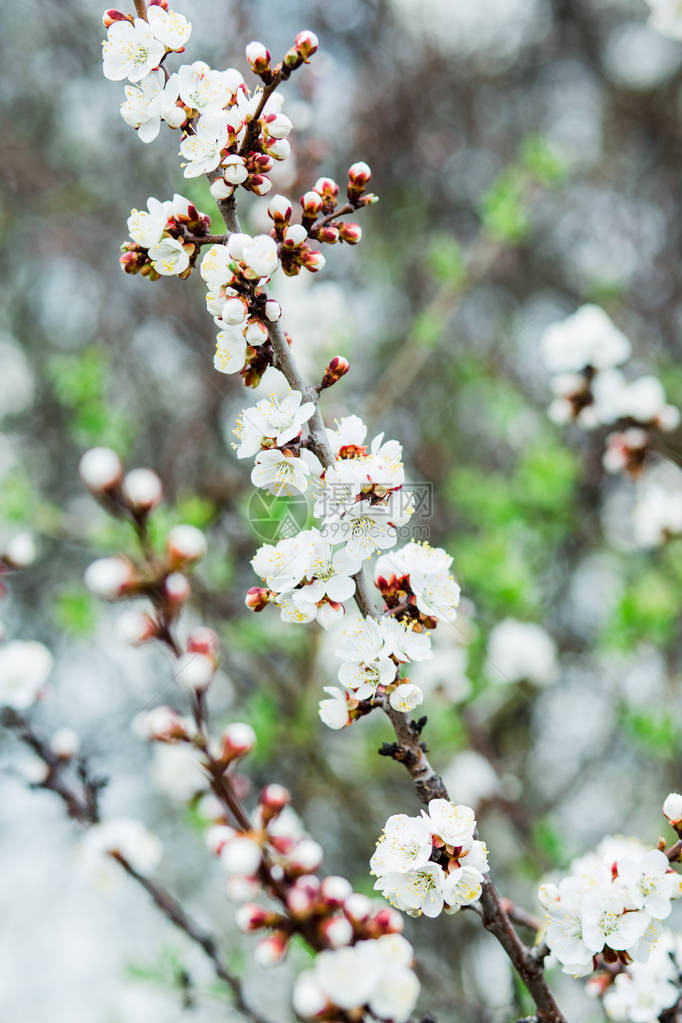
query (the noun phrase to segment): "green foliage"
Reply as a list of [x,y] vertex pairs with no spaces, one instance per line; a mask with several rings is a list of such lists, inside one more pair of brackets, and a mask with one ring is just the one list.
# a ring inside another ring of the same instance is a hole
[[510,244],[518,243],[527,237],[530,225],[524,202],[525,176],[518,168],[512,166],[501,173],[481,201],[481,216],[485,230],[493,239]]
[[69,413],[68,431],[74,442],[82,446],[101,445],[113,447],[123,456],[132,442],[133,429],[129,419],[113,411],[107,399],[108,384],[110,377],[109,361],[106,354],[101,348],[89,347],[78,353],[57,356],[50,360],[47,367],[47,373],[58,401]]
[[72,636],[79,637],[89,636],[94,632],[99,616],[99,610],[97,602],[83,586],[66,586],[55,595],[54,610],[54,616],[61,629]]
[[671,759],[676,757],[682,740],[682,730],[672,715],[664,711],[644,712],[638,709],[630,708],[624,708],[621,717],[621,721],[626,734],[644,751],[648,754],[663,759]]
[[541,818],[533,823],[533,840],[535,845],[544,855],[554,868],[559,868],[565,866],[568,860],[565,850],[564,843],[558,830],[547,818]]
[[25,526],[47,533],[53,532],[57,527],[61,517],[59,509],[42,498],[29,477],[18,470],[5,474],[0,484],[0,520],[15,526]]
[[550,187],[563,181],[566,176],[566,168],[542,136],[533,134],[527,137],[522,144],[520,162],[538,184]]
[[624,590],[612,614],[603,636],[604,646],[629,651],[641,642],[646,641],[663,646],[672,639],[678,627],[679,615],[679,585],[660,569],[647,566],[631,580]]
[[550,438],[545,438],[536,442],[524,452],[519,462],[513,481],[513,487],[519,501],[531,513],[550,512],[557,515],[562,515],[571,500],[580,472],[579,460],[573,451]]
[[412,327],[412,335],[419,346],[429,349],[435,347],[443,333],[443,321],[442,316],[439,312],[430,310],[428,307],[419,312],[415,315]]
[[466,265],[462,251],[456,239],[450,235],[438,233],[432,240],[427,253],[427,263],[432,274],[440,283],[449,284],[454,288],[458,288],[464,283],[466,276]]

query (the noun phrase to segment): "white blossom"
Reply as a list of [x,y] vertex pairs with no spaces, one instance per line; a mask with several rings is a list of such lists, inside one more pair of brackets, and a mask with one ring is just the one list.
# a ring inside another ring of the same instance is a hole
[[358,700],[373,697],[379,685],[387,685],[394,681],[397,668],[388,655],[380,626],[373,618],[364,617],[355,624],[344,631],[343,643],[337,650],[337,655],[343,662],[338,670],[338,678],[342,685],[353,691]]
[[113,872],[107,869],[109,857],[113,854],[119,854],[137,871],[143,874],[147,874],[156,867],[161,858],[162,848],[160,841],[139,821],[127,818],[116,818],[90,826],[82,842],[82,852],[84,864],[88,873],[95,877],[107,878]]
[[425,823],[431,829],[431,834],[439,838],[447,845],[455,847],[464,846],[472,841],[476,825],[474,810],[464,805],[456,805],[445,799],[432,799],[428,805],[428,814],[423,811]]
[[149,250],[149,256],[156,271],[163,276],[179,275],[185,271],[189,265],[189,255],[181,242],[177,239],[168,237],[163,239]]
[[378,876],[388,873],[399,873],[416,869],[428,863],[432,850],[432,833],[428,823],[423,817],[410,817],[404,814],[397,814],[389,817],[370,862],[371,871]]
[[242,332],[234,327],[219,331],[216,340],[216,348],[214,356],[214,367],[217,371],[227,374],[237,373],[243,368],[246,355],[246,341]]
[[275,240],[268,235],[259,235],[247,240],[243,243],[241,259],[257,278],[265,278],[271,276],[278,267],[279,262]]
[[26,710],[39,698],[53,665],[53,655],[41,642],[15,640],[0,646],[0,706],[5,706],[17,711]]
[[184,16],[173,11],[167,11],[157,5],[148,6],[147,19],[154,35],[159,40],[171,51],[181,51],[189,39],[191,32],[191,25]]
[[103,73],[108,80],[118,81],[126,78],[133,83],[140,81],[151,71],[158,66],[165,52],[165,47],[155,36],[149,24],[144,19],[136,18],[133,24],[126,20],[115,21],[107,30],[107,39],[103,43]]
[[431,918],[437,917],[442,911],[445,903],[444,892],[445,875],[443,869],[439,864],[430,861],[418,868],[402,873],[389,873],[379,876],[374,886],[396,908],[406,912],[412,916],[424,915]]
[[334,730],[340,730],[348,724],[348,709],[345,691],[335,686],[324,687],[324,692],[329,694],[329,698],[320,700],[318,713],[321,721],[328,727]]
[[261,487],[276,496],[290,496],[296,492],[304,493],[307,489],[311,476],[317,476],[321,471],[320,463],[312,453],[306,449],[301,449],[299,457],[274,449],[260,451],[256,458],[256,463],[251,474],[251,480],[254,486]]
[[628,339],[613,323],[605,312],[597,305],[585,305],[564,320],[550,326],[544,333],[540,342],[544,360],[548,370],[553,373],[577,372],[588,366],[598,370],[609,369],[625,361],[631,353],[631,345]]
[[409,713],[422,703],[424,694],[420,687],[408,682],[403,682],[399,684],[390,692],[389,699],[390,704],[393,708],[401,713]]
[[222,151],[227,143],[228,135],[227,119],[222,112],[210,112],[202,115],[199,119],[194,133],[186,136],[182,141],[180,147],[180,153],[188,162],[182,165],[184,170],[184,177],[189,178],[199,177],[206,174],[218,167],[222,157]]
[[496,682],[512,683],[527,680],[537,685],[545,685],[552,681],[556,672],[556,645],[547,632],[539,624],[519,622],[511,617],[497,624],[490,633],[488,644],[486,670],[489,677]]
[[153,197],[147,199],[147,210],[132,210],[127,222],[128,233],[134,242],[144,248],[150,249],[160,242],[169,216],[168,204],[161,202]]
[[300,435],[303,426],[314,413],[315,407],[312,402],[302,402],[301,392],[291,390],[281,398],[273,396],[258,402],[256,406],[243,410],[237,421],[235,433],[241,440],[237,452],[239,458],[250,457],[260,450],[262,438],[272,438],[279,448]]
[[[177,106],[177,80],[174,74],[167,83],[162,69],[158,69],[151,72],[137,84],[130,84],[124,87],[125,101],[121,106],[121,115],[126,123],[137,131],[139,139],[145,143],[150,143],[158,137],[162,119],[172,128],[180,128],[186,117],[184,109]],[[149,10],[161,10],[157,6]]]
[[178,72],[178,84],[179,96],[187,107],[197,111],[202,115],[226,107],[243,81],[242,77],[234,68],[223,72],[211,69],[205,62],[197,61],[190,65],[182,65]]

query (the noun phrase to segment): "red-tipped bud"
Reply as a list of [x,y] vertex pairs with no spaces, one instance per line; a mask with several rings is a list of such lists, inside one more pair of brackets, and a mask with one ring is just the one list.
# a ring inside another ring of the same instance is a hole
[[263,196],[269,193],[272,188],[272,182],[267,176],[259,174],[252,174],[248,180],[248,188],[258,196]]
[[281,318],[282,311],[281,306],[276,300],[270,299],[266,302],[265,309],[265,315],[269,322],[275,322]]
[[169,612],[173,615],[178,613],[190,595],[191,591],[191,587],[189,581],[185,575],[180,572],[172,572],[165,579],[163,585],[164,593]]
[[282,917],[278,914],[270,912],[262,907],[255,904],[248,903],[236,909],[235,920],[239,929],[243,933],[252,933],[266,927],[271,927],[275,926],[282,921]]
[[251,587],[247,592],[245,599],[246,606],[255,612],[259,612],[263,610],[273,598],[274,594],[270,589],[263,587]]
[[59,728],[53,735],[50,740],[50,747],[55,756],[64,761],[72,759],[78,751],[80,746],[80,741],[78,735],[73,729],[67,728]]
[[371,170],[367,163],[360,161],[355,163],[349,168],[348,175],[349,185],[356,189],[362,191],[371,178]]
[[368,929],[372,937],[377,937],[386,934],[397,933],[401,933],[404,926],[403,919],[400,913],[393,908],[387,907],[378,911],[371,919],[368,925]]
[[318,37],[311,30],[303,30],[295,36],[294,47],[304,61],[309,59],[317,50],[319,46]]
[[295,847],[290,854],[287,865],[289,870],[296,873],[307,874],[317,869],[323,861],[323,852],[322,848],[318,843],[311,839],[302,839]]
[[319,242],[329,244],[335,244],[339,238],[339,230],[335,225],[327,224],[318,230],[315,235],[316,238]]
[[313,187],[314,191],[320,194],[323,199],[330,200],[334,200],[337,198],[339,191],[339,186],[333,179],[324,177],[318,178]]
[[309,272],[318,272],[322,270],[326,264],[326,260],[324,256],[321,252],[312,250],[305,246],[301,253],[301,263]]
[[338,227],[340,240],[348,244],[355,245],[360,242],[362,235],[362,230],[359,224],[352,222],[341,222]]
[[297,879],[290,889],[287,898],[287,907],[294,916],[301,918],[309,916],[315,911],[318,900],[320,885],[319,879],[312,875],[303,875]]
[[163,490],[161,481],[156,473],[149,469],[143,468],[137,468],[127,473],[123,480],[122,491],[127,503],[131,510],[137,513],[147,513],[159,504],[163,495]]
[[206,832],[205,838],[208,849],[213,855],[220,856],[227,843],[233,839],[237,833],[232,827],[225,825],[215,825]]
[[270,200],[268,206],[268,214],[277,227],[282,227],[288,223],[292,214],[292,205],[288,198],[280,194],[276,194]]
[[350,944],[353,938],[353,927],[347,918],[341,916],[336,916],[323,920],[320,924],[320,930],[331,948],[339,948]]
[[291,799],[291,795],[288,789],[281,785],[273,783],[266,786],[260,793],[259,800],[263,822],[266,825],[280,814],[284,807],[290,803]]
[[96,560],[89,565],[85,572],[84,579],[86,586],[94,595],[107,600],[115,600],[132,592],[137,581],[137,577],[134,566],[129,560],[123,557],[110,557]]
[[218,659],[219,645],[219,639],[217,633],[212,629],[206,626],[198,626],[191,631],[187,640],[187,650],[190,652],[200,653],[208,657],[217,663]]
[[344,357],[340,356],[333,357],[327,366],[320,385],[322,389],[330,387],[343,377],[350,370],[350,364]]
[[202,693],[208,689],[215,673],[215,665],[212,659],[201,653],[187,652],[177,660],[174,678],[184,691]]
[[293,224],[285,229],[283,239],[284,246],[291,249],[296,248],[304,244],[308,236],[307,228],[300,224]]
[[154,708],[149,711],[143,711],[135,717],[132,724],[133,732],[140,738],[152,741],[170,742],[189,739],[190,737],[187,727],[187,723],[172,707],[162,705]]
[[245,51],[246,57],[249,64],[254,73],[261,75],[270,70],[270,65],[271,55],[263,43],[256,41],[252,41],[246,46]]
[[104,12],[102,20],[103,20],[104,27],[108,29],[111,25],[118,21],[128,21],[132,24],[134,20],[132,15],[124,13],[116,9],[109,9]]
[[352,887],[346,879],[340,876],[334,875],[330,875],[322,881],[320,892],[321,897],[324,901],[326,906],[330,908],[340,908],[352,894]]
[[274,965],[282,960],[286,954],[289,937],[287,933],[282,931],[276,931],[261,940],[256,944],[253,954],[255,961],[262,966],[269,966]]
[[117,488],[121,481],[123,473],[122,463],[118,455],[111,449],[104,447],[97,447],[89,450],[82,456],[79,465],[79,474],[83,483],[94,494],[100,494],[111,491]]
[[256,737],[254,730],[249,724],[241,722],[233,722],[225,729],[222,739],[222,759],[227,762],[248,754],[255,745]]
[[343,910],[345,914],[354,925],[358,926],[366,922],[370,917],[372,910],[372,904],[369,898],[359,893],[354,892],[344,900]]
[[116,623],[117,634],[122,641],[132,646],[139,646],[158,636],[158,626],[156,622],[148,613],[135,609],[130,609],[122,613]]
[[300,203],[303,209],[303,213],[306,218],[314,219],[321,212],[323,205],[323,200],[321,195],[316,191],[310,190],[300,197]]
[[167,549],[170,565],[174,569],[183,568],[200,560],[206,554],[206,540],[204,534],[194,526],[182,524],[174,527],[170,532],[167,539]]

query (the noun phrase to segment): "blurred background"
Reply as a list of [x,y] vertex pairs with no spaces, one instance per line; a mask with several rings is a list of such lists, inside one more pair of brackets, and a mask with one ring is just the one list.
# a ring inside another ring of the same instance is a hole
[[[631,529],[635,484],[602,471],[603,432],[555,426],[545,414],[552,395],[537,345],[544,328],[588,300],[601,303],[633,342],[635,370],[661,376],[672,404],[682,404],[679,173],[682,144],[682,46],[646,27],[647,6],[639,0],[352,0],[336,5],[306,0],[187,0],[177,6],[194,24],[186,59],[245,69],[244,44],[260,38],[277,59],[304,26],[320,35],[320,53],[284,88],[296,157],[275,168],[275,189],[296,199],[323,173],[343,182],[350,162],[367,160],[381,203],[362,214],[363,241],[356,250],[329,251],[325,273],[278,282],[286,326],[307,375],[317,380],[331,355],[346,354],[352,370],[324,399],[326,420],[354,412],[404,445],[408,479],[433,484],[431,513],[418,524],[451,553],[465,599],[456,628],[437,630],[435,659],[413,673],[426,692],[427,742],[458,800],[476,805],[499,887],[536,913],[536,882],[613,831],[658,840],[662,797],[680,786],[680,541],[642,550]],[[326,848],[325,866],[370,893],[368,861],[388,813],[417,813],[416,798],[400,766],[375,755],[390,729],[374,716],[337,735],[316,718],[321,689],[335,680],[334,639],[316,628],[283,626],[272,608],[257,617],[243,607],[243,592],[256,581],[248,562],[261,539],[249,518],[250,476],[230,448],[235,415],[254,395],[212,369],[214,334],[199,275],[153,283],[121,274],[117,260],[130,208],[181,191],[214,217],[216,210],[203,180],[184,181],[178,164],[179,135],[166,131],[145,147],[118,116],[123,88],[100,74],[101,9],[93,0],[27,1],[2,7],[4,110],[0,343],[0,540],[29,528],[39,539],[39,560],[13,580],[1,614],[11,636],[41,639],[58,657],[49,695],[36,717],[46,732],[66,723],[78,729],[96,770],[110,778],[103,811],[145,818],[165,842],[159,875],[198,917],[218,929],[235,969],[246,969],[246,993],[274,1019],[288,1019],[290,978],[307,960],[302,948],[268,974],[249,963],[250,939],[241,937],[202,838],[201,777],[175,749],[151,750],[131,733],[130,718],[145,707],[174,699],[164,652],[124,648],[115,631],[116,610],[100,606],[82,586],[83,569],[95,556],[134,548],[126,530],[108,520],[81,488],[76,467],[85,448],[102,443],[161,474],[167,494],[157,528],[188,521],[206,530],[210,553],[199,570],[186,625],[203,621],[220,631],[224,666],[212,697],[216,720],[248,719],[260,741],[248,765],[253,792],[267,779],[287,783],[305,826]],[[180,1023],[238,1018],[207,966],[123,877],[113,890],[93,887],[81,868],[76,830],[50,795],[25,790],[32,763],[4,732],[0,740],[1,996],[6,1023]],[[445,1023],[506,1023],[531,1009],[493,940],[465,915],[406,922],[418,952],[423,1006]],[[519,681],[489,649],[491,630],[509,618],[543,627],[536,682]],[[604,1018],[579,982],[553,978],[568,1017],[588,1023]],[[246,229],[268,230],[265,199],[240,208]],[[682,446],[680,432],[669,434],[661,471],[676,474]]]

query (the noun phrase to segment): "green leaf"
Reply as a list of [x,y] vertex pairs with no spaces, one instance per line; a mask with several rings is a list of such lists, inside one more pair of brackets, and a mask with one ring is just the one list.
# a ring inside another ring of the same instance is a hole
[[64,588],[56,594],[54,605],[54,615],[61,629],[74,636],[84,637],[90,635],[94,632],[98,620],[99,610],[97,603],[84,587],[71,586]]

